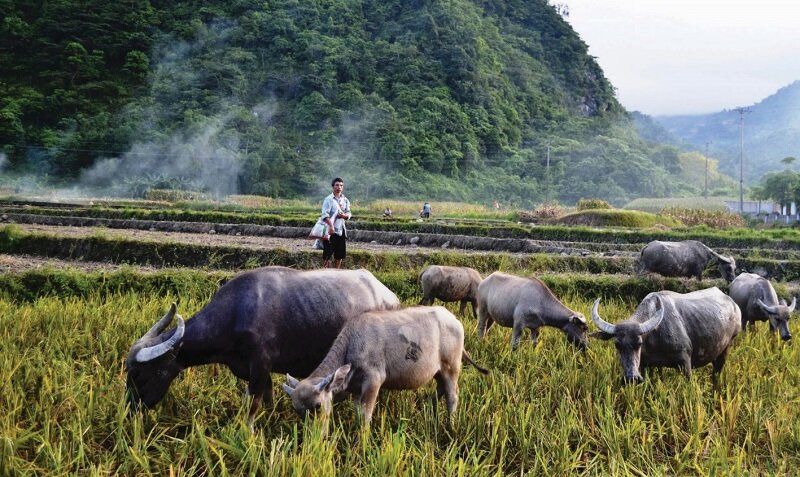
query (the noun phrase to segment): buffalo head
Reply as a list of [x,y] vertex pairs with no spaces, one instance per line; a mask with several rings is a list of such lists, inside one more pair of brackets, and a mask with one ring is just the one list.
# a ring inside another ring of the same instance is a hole
[[796,296],[792,301],[791,305],[787,305],[785,300],[780,300],[780,305],[768,306],[759,298],[756,303],[769,317],[770,328],[773,330],[777,329],[782,340],[787,341],[791,340],[791,336],[788,325],[788,321],[792,313],[795,309],[796,303]]
[[721,275],[729,284],[735,279],[736,275],[735,271],[736,269],[736,264],[735,259],[731,256],[716,255],[718,268]]
[[176,314],[177,305],[173,303],[169,311],[142,337],[133,344],[126,360],[127,382],[128,397],[133,408],[137,409],[143,404],[147,407],[151,407],[158,403],[165,395],[172,381],[180,372],[182,368],[175,360],[184,334],[185,326],[183,318],[179,315],[176,329],[170,333],[161,333],[169,326]]
[[594,302],[592,310],[592,320],[601,331],[593,333],[592,337],[607,340],[613,338],[623,370],[625,382],[641,383],[643,379],[639,371],[642,345],[644,340],[644,336],[656,329],[664,318],[664,307],[660,298],[656,295],[658,313],[642,323],[631,319],[625,320],[615,325],[609,323],[602,319],[598,312],[600,298]]
[[568,323],[561,328],[566,335],[568,341],[577,347],[582,351],[585,351],[588,345],[588,325],[583,314],[578,314],[569,318]]
[[323,378],[311,377],[300,381],[287,374],[286,382],[283,386],[284,391],[291,397],[294,410],[302,417],[309,416],[314,417],[318,415],[326,416],[330,414],[334,397],[346,390],[352,377],[351,364],[345,364]]

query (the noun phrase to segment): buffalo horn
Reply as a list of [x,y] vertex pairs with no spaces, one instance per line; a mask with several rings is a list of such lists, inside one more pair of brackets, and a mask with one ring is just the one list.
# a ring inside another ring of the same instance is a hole
[[660,313],[656,316],[652,317],[645,322],[640,325],[640,332],[643,334],[647,333],[655,329],[660,324],[664,317],[664,305],[662,302],[660,297],[656,294],[656,299],[660,309]]
[[599,315],[598,310],[600,298],[595,300],[592,309],[592,320],[595,324],[601,331],[606,333],[610,335],[614,335],[615,333],[616,326],[609,323],[603,320]]
[[176,303],[173,302],[168,312],[148,330],[145,334],[139,341],[149,341],[156,338],[161,332],[168,327],[176,313],[177,307]]
[[[776,306],[771,306],[767,305],[759,298],[756,303],[761,308],[765,311],[770,314],[777,314],[778,310]],[[793,301],[793,305],[795,303],[794,299]]]
[[141,363],[153,360],[163,355],[173,349],[181,340],[184,334],[185,328],[185,324],[183,318],[179,315],[177,315],[177,326],[173,335],[168,339],[163,342],[156,345],[143,348],[136,353],[136,361]]
[[796,302],[796,297],[793,297],[793,299],[790,305],[789,304],[788,312],[791,313],[795,310]]

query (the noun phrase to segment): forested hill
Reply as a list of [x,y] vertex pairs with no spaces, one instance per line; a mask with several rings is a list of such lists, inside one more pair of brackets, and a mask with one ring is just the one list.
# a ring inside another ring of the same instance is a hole
[[220,193],[254,193],[282,197],[313,195],[327,190],[332,175],[346,177],[349,195],[365,199],[380,197],[512,201],[526,205],[548,198],[571,202],[580,197],[602,197],[620,203],[633,197],[697,192],[676,148],[644,144],[635,132],[600,68],[569,24],[545,0],[425,1],[406,0],[228,1],[98,0],[0,1],[0,164],[10,181],[24,182],[23,174],[36,173],[50,181],[106,188],[106,192],[139,193],[150,187],[182,187]]
[[[744,114],[744,128],[745,180],[752,183],[758,181],[765,173],[782,171],[786,167],[781,161],[786,157],[800,155],[800,81],[796,81],[759,102],[746,108],[749,111]],[[725,110],[720,112],[703,115],[677,116],[665,116],[655,118],[659,123],[677,138],[696,147],[702,147],[709,142],[710,156],[720,158],[720,168],[738,178],[742,143],[740,116],[736,110]]]

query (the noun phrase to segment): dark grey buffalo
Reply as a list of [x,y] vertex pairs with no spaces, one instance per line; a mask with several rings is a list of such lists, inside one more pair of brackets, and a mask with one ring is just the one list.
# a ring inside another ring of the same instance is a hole
[[423,292],[423,296],[420,305],[432,305],[435,298],[445,302],[451,302],[460,301],[460,314],[464,315],[467,303],[471,303],[473,314],[477,318],[478,300],[478,287],[482,279],[481,275],[474,269],[466,267],[431,265],[423,270],[418,280]]
[[753,330],[756,321],[769,321],[771,333],[778,330],[782,340],[787,341],[791,339],[788,323],[790,317],[796,306],[796,298],[793,298],[791,303],[788,307],[785,300],[778,300],[778,296],[768,280],[758,275],[749,273],[741,273],[733,282],[730,287],[729,294],[741,309],[742,315],[741,325],[743,330],[747,329],[748,322]]
[[494,272],[481,282],[478,289],[479,301],[479,312],[478,335],[482,338],[490,326],[495,322],[502,326],[513,328],[511,344],[513,350],[517,347],[525,328],[530,330],[532,342],[537,343],[539,329],[543,326],[550,326],[558,328],[564,332],[568,340],[582,350],[586,348],[588,325],[583,315],[571,310],[561,303],[544,283],[540,279],[515,276],[501,272]]
[[673,367],[681,369],[688,379],[693,369],[713,362],[713,383],[718,385],[718,376],[725,362],[727,354],[741,327],[741,313],[735,302],[717,288],[714,287],[685,294],[663,291],[648,294],[638,306],[631,317],[614,325],[603,320],[598,313],[600,298],[595,301],[592,310],[592,319],[600,331],[591,336],[606,340],[613,337],[623,369],[624,379],[628,382],[641,382],[640,367]]
[[263,398],[270,404],[272,400],[271,372],[288,373],[305,376],[315,369],[327,352],[346,320],[358,316],[367,311],[396,309],[400,304],[396,296],[367,270],[324,270],[300,271],[282,267],[266,267],[239,274],[219,289],[208,304],[186,322],[179,315],[177,328],[164,333],[176,314],[176,305],[131,347],[126,363],[128,392],[134,406],[154,406],[162,399],[175,377],[185,368],[198,365],[216,363],[227,365],[236,376],[248,381],[248,394],[253,397],[248,420],[251,430],[257,410]]
[[710,262],[716,263],[723,278],[729,282],[734,281],[736,265],[733,257],[720,255],[699,241],[687,240],[688,241],[676,242],[652,241],[645,246],[637,259],[635,267],[637,273],[651,272],[670,277],[695,277],[699,280],[702,279],[703,272]]

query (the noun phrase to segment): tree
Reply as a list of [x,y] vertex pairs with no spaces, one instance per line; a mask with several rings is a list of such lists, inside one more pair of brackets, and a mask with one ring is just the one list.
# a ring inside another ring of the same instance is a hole
[[793,202],[800,203],[800,174],[792,171],[784,171],[777,173],[771,173],[763,176],[758,186],[761,190],[757,192],[762,199],[771,199],[778,203],[783,207],[788,206]]

